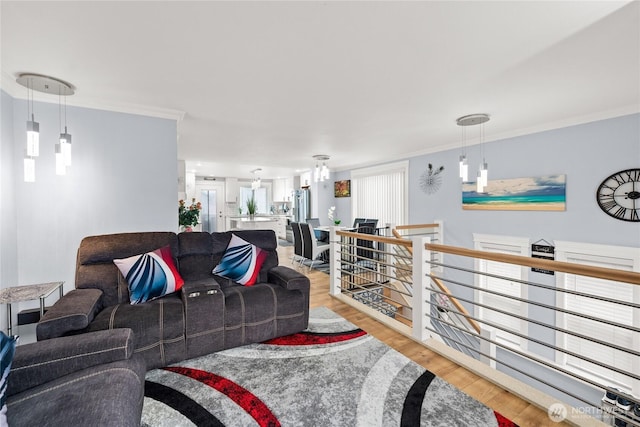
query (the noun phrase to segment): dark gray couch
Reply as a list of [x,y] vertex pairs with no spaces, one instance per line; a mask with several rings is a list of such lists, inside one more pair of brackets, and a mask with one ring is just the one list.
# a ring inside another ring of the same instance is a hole
[[139,426],[143,404],[146,367],[142,356],[133,354],[133,332],[129,329],[115,329],[68,337],[64,337],[17,346],[8,381],[7,396],[7,421],[11,427],[30,426]]
[[[78,333],[117,328],[132,328],[135,338],[135,352],[143,356],[149,369],[164,366],[178,361],[229,348],[257,342],[302,331],[308,326],[310,281],[306,276],[288,267],[278,266],[277,239],[272,230],[246,230],[233,233],[269,253],[259,273],[258,283],[252,286],[243,286],[212,274],[213,268],[218,264],[232,236],[231,232],[212,233],[200,232],[181,233],[161,232],[127,233],[86,237],[80,244],[77,257],[75,289],[67,294],[52,306],[37,325],[37,339],[41,340]],[[114,264],[112,259],[121,259],[155,250],[166,245],[170,246],[177,267],[185,282],[181,291],[143,304],[131,305],[125,279]]]

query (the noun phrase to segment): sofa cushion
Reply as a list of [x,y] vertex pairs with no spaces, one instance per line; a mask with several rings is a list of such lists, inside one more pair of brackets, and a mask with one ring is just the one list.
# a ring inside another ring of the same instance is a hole
[[211,272],[215,265],[213,260],[212,243],[212,234],[205,232],[191,232],[187,233],[178,233],[178,240],[179,244],[178,265],[181,274],[185,281],[196,280],[202,280],[211,278]]
[[57,338],[24,344],[17,347],[11,373],[11,379],[8,389],[8,395],[11,396],[61,377],[87,368],[121,360],[129,359],[133,354],[133,335],[131,329],[114,329]]
[[101,235],[85,237],[80,244],[77,255],[75,285],[77,289],[90,288],[100,289],[104,293],[102,302],[105,307],[129,301],[129,295],[126,283],[119,270],[113,262],[114,259],[121,259],[148,252],[167,245],[171,247],[174,257],[178,252],[178,242],[176,233],[170,232],[136,232]]
[[7,396],[8,379],[18,336],[13,336],[9,337],[0,331],[0,426],[4,427],[8,425],[6,416],[7,408],[6,404]]
[[212,273],[232,280],[237,283],[247,286],[255,284],[262,265],[267,257],[267,252],[256,246],[233,234],[224,254],[218,265],[213,269]]
[[114,259],[113,261],[127,281],[131,304],[137,304],[142,303],[170,294],[179,290],[183,286],[184,282],[173,262],[170,247],[167,245],[154,251],[122,259]]
[[225,347],[230,348],[257,342],[261,342],[271,338],[300,331],[306,328],[308,316],[305,311],[306,298],[300,290],[287,290],[280,286],[266,283],[259,283],[251,287],[226,284],[221,284],[222,291],[225,296]]
[[117,361],[84,369],[29,389],[9,397],[7,404],[7,415],[11,427],[34,426],[102,426],[139,427],[144,396],[144,387],[145,363],[142,357],[135,355],[129,359]]
[[184,309],[180,293],[175,293],[170,295],[137,305],[123,304],[107,307],[98,314],[89,326],[88,331],[93,331],[118,328],[129,328],[133,330],[135,352],[143,354],[148,365],[148,369],[152,369],[182,360],[185,356],[184,317]]

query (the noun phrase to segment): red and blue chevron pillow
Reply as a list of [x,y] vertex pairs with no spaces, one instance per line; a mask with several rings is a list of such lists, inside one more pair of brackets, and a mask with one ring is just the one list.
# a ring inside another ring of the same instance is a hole
[[261,268],[268,255],[268,252],[248,242],[232,233],[232,237],[219,264],[214,269],[212,273],[229,279],[235,282],[246,286],[250,286],[256,283]]
[[8,426],[6,416],[7,409],[6,402],[7,397],[6,395],[10,370],[13,359],[18,338],[17,336],[8,336],[0,331],[0,427]]
[[183,279],[180,275],[173,261],[171,251],[169,246],[165,246],[154,251],[138,255],[123,259],[114,259],[113,261],[126,279],[128,285],[130,296],[130,304],[136,304],[143,303],[172,293],[181,289],[184,283]]

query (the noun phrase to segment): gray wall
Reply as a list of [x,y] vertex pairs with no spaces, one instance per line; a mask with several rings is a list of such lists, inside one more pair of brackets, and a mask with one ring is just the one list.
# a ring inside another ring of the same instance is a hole
[[[2,240],[0,252],[3,280],[3,286],[59,280],[65,280],[65,291],[73,289],[76,250],[82,238],[89,235],[120,232],[163,230],[177,231],[176,204],[177,162],[177,129],[175,121],[85,108],[67,107],[69,133],[73,136],[73,153],[72,166],[66,176],[55,176],[54,161],[54,147],[60,132],[57,104],[35,102],[35,118],[40,124],[40,155],[36,160],[36,183],[24,183],[22,161],[25,143],[26,101],[12,98],[2,91],[2,139],[0,143],[2,158],[2,197],[0,229]],[[19,309],[27,308],[27,304],[21,304]]]
[[[409,224],[428,223],[441,218],[444,222],[445,244],[473,248],[473,233],[526,237],[533,243],[540,239],[549,241],[562,240],[640,248],[640,224],[617,220],[600,211],[595,198],[596,189],[605,178],[620,170],[640,167],[640,113],[507,139],[484,144],[485,157],[489,165],[489,179],[517,178],[556,174],[566,174],[566,212],[516,211],[471,211],[462,209],[461,183],[458,174],[458,160],[461,150],[451,150],[409,158]],[[435,167],[445,166],[442,186],[436,194],[428,195],[420,190],[419,179],[430,163]],[[601,397],[601,393],[570,380],[564,380],[564,386],[595,402]],[[530,288],[529,299],[554,306],[556,297],[552,291]],[[549,343],[555,343],[555,335],[546,328],[530,324],[528,334]],[[481,160],[479,145],[467,148],[470,176],[474,176]],[[528,314],[530,318],[554,324],[553,314],[548,310],[531,306]],[[514,360],[526,372],[533,373],[534,377],[550,379],[554,376],[541,367]],[[351,199],[332,199],[342,219],[351,211]],[[530,271],[529,280],[547,285],[555,285],[555,277]],[[531,344],[528,350],[553,360],[553,351],[543,345]],[[448,283],[453,293],[472,300],[473,291]],[[466,283],[473,282],[470,275],[448,271],[446,277]],[[445,262],[473,268],[472,260],[462,261],[456,257],[445,256]],[[350,179],[350,170],[335,174],[331,179]],[[501,352],[501,360],[514,359],[507,352]],[[526,382],[531,381],[519,374],[514,375]],[[546,392],[559,396],[554,390],[546,388]],[[580,402],[567,400],[580,407]]]
[[[565,212],[505,211],[474,211],[462,210],[460,184],[457,168],[459,149],[410,158],[410,196],[409,217],[411,223],[429,222],[433,219],[445,220],[446,243],[457,246],[472,247],[472,233],[495,234],[528,237],[533,241],[543,238],[548,241],[561,240],[640,247],[640,224],[617,220],[603,213],[596,203],[595,192],[600,183],[609,175],[620,170],[640,167],[640,114],[635,114],[485,144],[485,157],[489,165],[489,179],[514,178],[556,174],[566,174],[567,206]],[[426,195],[419,189],[418,178],[428,163],[446,166],[442,187],[435,195]],[[468,150],[470,175],[475,173],[480,162],[479,149],[476,145]]]
[[[600,183],[609,175],[620,170],[640,167],[640,113],[502,140],[484,143],[485,157],[489,165],[489,179],[519,178],[555,174],[565,174],[567,181],[567,206],[565,212],[509,211],[471,211],[462,209],[461,183],[458,174],[458,160],[460,149],[450,150],[409,158],[409,223],[429,223],[437,218],[445,221],[445,243],[454,246],[473,247],[473,233],[493,234],[528,237],[534,242],[542,238],[548,241],[563,240],[636,247],[640,247],[640,224],[617,220],[603,213],[596,203],[595,192]],[[338,216],[351,222],[351,198],[333,199],[332,180],[350,179],[350,170],[331,174],[331,185],[318,189],[321,198],[327,197],[326,206],[336,205]],[[435,194],[427,195],[419,188],[419,178],[430,162],[435,167],[444,166],[442,186]],[[474,175],[480,162],[480,149],[478,145],[467,148],[470,175]],[[328,221],[323,214],[320,221]]]

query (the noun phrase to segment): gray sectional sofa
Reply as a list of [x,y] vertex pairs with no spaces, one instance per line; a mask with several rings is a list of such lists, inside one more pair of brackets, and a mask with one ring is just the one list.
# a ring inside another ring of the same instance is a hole
[[115,329],[74,336],[64,337],[17,346],[10,371],[7,392],[7,422],[12,427],[30,426],[115,426],[128,427],[139,426],[143,404],[146,367],[143,357],[134,354],[132,330],[128,329]]
[[[200,232],[179,233],[163,232],[126,233],[86,237],[81,241],[77,256],[75,289],[65,295],[48,310],[36,327],[38,341],[82,333],[120,328],[131,328],[134,338],[134,352],[144,358],[148,370],[186,359],[229,348],[257,342],[302,331],[308,326],[310,281],[306,276],[286,266],[278,266],[277,239],[272,230],[246,230],[233,233],[268,253],[259,273],[257,283],[252,286],[239,285],[231,280],[212,274],[212,270],[220,261],[232,236],[231,232],[212,233]],[[170,246],[175,265],[185,282],[183,288],[178,292],[140,304],[130,305],[127,283],[113,261],[155,250],[166,245]]]

